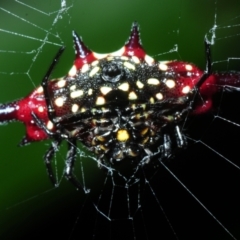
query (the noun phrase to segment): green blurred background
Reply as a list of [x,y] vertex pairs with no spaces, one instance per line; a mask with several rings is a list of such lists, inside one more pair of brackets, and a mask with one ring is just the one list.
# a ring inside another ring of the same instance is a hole
[[[58,50],[59,46],[64,45],[66,49],[61,60],[53,74],[56,77],[64,75],[71,67],[74,55],[71,32],[75,29],[87,45],[96,52],[110,52],[119,49],[127,39],[132,22],[136,20],[140,23],[142,41],[147,53],[159,60],[166,60],[175,59],[192,62],[204,69],[205,65],[203,40],[206,34],[211,38],[209,31],[216,23],[218,27],[214,46],[212,48],[213,52],[214,70],[239,70],[239,60],[227,61],[228,58],[240,58],[239,42],[240,38],[240,2],[236,0],[199,0],[195,1],[185,0],[85,0],[66,1],[66,5],[69,9],[62,12],[54,25],[53,23],[61,7],[61,0],[48,1],[28,0],[17,1],[9,0],[0,0],[0,102],[2,103],[14,100],[25,96],[39,85],[53,57]],[[31,239],[37,235],[46,236],[45,229],[53,229],[49,236],[60,236],[65,239],[93,239],[94,222],[85,228],[90,228],[87,237],[71,237],[71,233],[84,228],[84,219],[76,220],[82,216],[81,211],[88,209],[88,196],[81,191],[77,192],[65,179],[61,179],[66,151],[65,147],[58,153],[56,159],[60,184],[58,189],[53,188],[48,178],[42,158],[43,154],[49,146],[50,141],[32,144],[22,148],[16,146],[24,134],[24,127],[19,122],[0,127],[0,171],[0,239],[19,239],[23,237]],[[83,157],[86,187],[102,189],[105,176],[96,166],[95,162]],[[106,234],[106,239],[117,239],[110,236]],[[90,218],[94,211],[85,214]],[[177,45],[178,51],[170,51]],[[131,235],[127,237],[123,239],[132,239]],[[179,239],[187,239],[188,233],[185,237]],[[234,225],[230,229],[234,231]]]

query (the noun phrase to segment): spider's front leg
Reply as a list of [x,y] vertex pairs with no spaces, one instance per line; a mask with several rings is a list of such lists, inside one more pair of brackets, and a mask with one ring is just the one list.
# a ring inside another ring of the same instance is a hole
[[54,141],[53,145],[49,148],[44,156],[44,160],[50,180],[57,188],[58,185],[56,179],[56,178],[53,173],[52,164],[51,164],[53,156],[57,153],[56,152],[62,141],[62,139],[66,139],[68,142],[68,148],[67,157],[65,162],[66,164],[64,172],[64,174],[69,181],[78,189],[80,188],[84,189],[80,183],[74,175],[73,173],[74,163],[76,159],[77,155],[76,139],[75,138],[71,138],[67,132],[63,132],[63,130],[57,128],[55,131],[50,131],[42,121],[33,113],[32,112],[32,116],[35,121],[39,127],[40,128],[44,130],[49,137],[54,139]]

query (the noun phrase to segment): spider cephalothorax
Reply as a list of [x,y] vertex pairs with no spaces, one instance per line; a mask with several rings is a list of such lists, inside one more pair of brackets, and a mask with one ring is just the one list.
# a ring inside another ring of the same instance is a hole
[[[73,166],[76,156],[76,144],[78,140],[96,154],[99,166],[103,167],[112,166],[116,163],[125,160],[132,162],[136,165],[148,163],[154,156],[161,159],[170,157],[176,149],[185,147],[187,143],[185,138],[181,131],[181,124],[187,114],[200,114],[208,111],[212,105],[212,95],[218,91],[220,85],[225,85],[227,75],[229,85],[234,86],[239,85],[238,74],[232,75],[211,74],[210,49],[209,44],[206,44],[207,60],[207,70],[203,72],[195,66],[186,62],[172,61],[158,62],[146,54],[141,44],[138,23],[133,23],[130,36],[127,42],[120,50],[107,54],[99,54],[89,50],[75,32],[73,32],[74,44],[76,57],[73,66],[65,77],[49,80],[50,75],[55,65],[58,61],[64,49],[60,48],[40,86],[25,98],[8,104],[0,104],[0,122],[6,122],[12,120],[22,121],[26,126],[26,136],[19,145],[24,145],[30,142],[52,138],[55,144],[49,149],[44,158],[52,182],[56,185],[51,166],[51,159],[63,139],[68,141],[69,150],[67,156],[65,173],[68,179],[72,181],[79,188],[79,183],[72,174]],[[200,93],[201,98],[193,103],[194,97]]]

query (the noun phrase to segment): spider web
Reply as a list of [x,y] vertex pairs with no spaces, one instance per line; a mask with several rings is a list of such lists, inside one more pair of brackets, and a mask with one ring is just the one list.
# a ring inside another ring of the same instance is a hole
[[[232,93],[226,86],[215,100],[215,108],[210,114],[186,118],[183,128],[189,141],[188,149],[177,154],[173,159],[159,163],[157,167],[140,168],[129,180],[119,171],[110,170],[106,173],[97,168],[95,156],[79,145],[75,173],[84,188],[78,191],[63,177],[64,162],[66,155],[66,148],[64,144],[55,157],[53,163],[59,186],[54,188],[48,179],[42,157],[51,142],[35,143],[23,148],[15,148],[15,144],[19,142],[24,133],[23,126],[17,122],[1,128],[0,140],[2,148],[1,155],[0,233],[1,239],[31,238],[35,236],[47,237],[60,237],[64,239],[181,239],[240,239],[239,225],[240,221],[239,193],[240,167],[239,157],[240,111],[238,107],[240,96],[238,89]],[[212,44],[213,59],[213,71],[239,70],[240,60],[240,52],[238,45],[240,38],[240,4],[235,0],[202,1],[190,3],[186,0],[178,1],[153,1],[148,3],[144,1],[95,1],[88,3],[82,0],[35,1],[31,0],[10,0],[0,2],[0,70],[1,102],[7,102],[25,96],[39,85],[53,57],[61,45],[65,45],[67,48],[52,77],[64,76],[71,66],[73,58],[71,31],[76,30],[83,38],[86,44],[96,52],[111,52],[121,47],[127,38],[131,22],[137,19],[140,24],[143,44],[148,54],[159,60],[177,59],[192,62],[201,68],[205,69],[203,40],[205,35]]]

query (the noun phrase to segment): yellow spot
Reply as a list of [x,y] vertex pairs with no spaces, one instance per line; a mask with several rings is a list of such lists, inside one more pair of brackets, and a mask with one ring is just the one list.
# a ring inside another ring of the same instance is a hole
[[129,69],[134,70],[135,70],[135,66],[129,62],[124,62],[124,64],[123,65]]
[[89,76],[92,77],[98,72],[100,68],[99,67],[95,67],[90,71]]
[[122,47],[122,48],[114,52],[110,53],[111,56],[122,56],[125,51],[125,47]]
[[72,89],[72,91],[76,89],[76,85],[72,85],[70,88],[71,91]]
[[99,61],[97,60],[94,61],[90,64],[93,66],[94,66],[98,65]]
[[101,144],[100,146],[101,150],[105,151],[105,152],[109,150],[110,149],[105,146]]
[[112,88],[110,87],[104,86],[100,88],[100,92],[101,91],[103,95],[105,95],[111,91],[112,91]]
[[132,61],[133,59],[134,63],[139,64],[140,62],[139,58],[136,56],[132,56]]
[[59,97],[55,99],[55,102],[56,106],[61,107],[63,106],[64,102],[64,98],[63,97]]
[[74,91],[70,93],[70,97],[72,98],[76,98],[82,96],[83,94],[83,90],[76,90],[78,91]]
[[185,86],[184,88],[183,86],[182,93],[186,94],[189,93],[190,89],[190,86]]
[[128,91],[129,89],[129,84],[127,83],[122,83],[119,87],[118,85],[118,89],[122,90],[123,91]]
[[39,112],[43,112],[44,110],[45,109],[41,106],[39,106],[38,109]]
[[137,152],[135,152],[131,149],[129,149],[127,153],[128,153],[129,156],[134,157],[138,156],[139,153]]
[[157,85],[161,82],[157,79],[155,78],[149,78],[147,81],[148,84],[153,85]]
[[92,95],[93,91],[94,90],[90,88],[88,91],[88,95]]
[[137,80],[136,84],[139,89],[141,89],[145,86],[144,85],[141,81]]
[[137,96],[135,92],[133,91],[129,93],[128,98],[130,100],[136,100],[137,98]]
[[163,97],[162,93],[158,93],[155,95],[158,100],[162,100],[163,98]]
[[192,65],[188,64],[186,66],[185,64],[185,68],[187,71],[191,71],[193,69]]
[[106,57],[108,54],[104,54],[93,52],[93,56],[97,59],[101,59]]
[[43,93],[43,88],[40,86],[37,90],[38,95],[39,94]]
[[73,104],[71,110],[74,114],[75,113],[78,111],[79,107],[77,104]]
[[175,81],[171,79],[168,79],[165,83],[168,88],[174,88],[175,86]]
[[96,136],[97,140],[101,141],[102,142],[106,141],[104,140],[106,139],[102,136]]
[[105,98],[103,97],[98,97],[96,101],[96,105],[101,105],[105,104]]
[[148,143],[149,137],[147,137],[143,139],[142,144],[145,144],[147,141]]
[[47,125],[46,127],[50,130],[52,130],[54,126],[52,122],[50,120],[49,122],[48,120]]
[[89,65],[88,64],[84,64],[81,69],[81,72],[84,73],[88,71],[89,69]]
[[62,79],[57,82],[57,86],[60,88],[64,87],[66,84],[66,80]]
[[150,103],[153,104],[155,103],[153,102],[155,102],[153,97],[152,96],[149,100]]
[[81,112],[86,112],[86,108],[82,107],[84,108],[81,108]]
[[119,131],[118,129],[117,136],[118,137],[116,137],[118,141],[122,142],[126,142],[129,138],[130,137],[128,131],[124,129],[120,129]]
[[141,131],[141,135],[143,136],[144,135],[148,132],[149,128],[146,127],[146,128]]
[[147,64],[151,66],[154,62],[154,59],[148,55],[145,55],[144,60],[145,60]]
[[166,64],[162,63],[159,64],[159,68],[161,71],[165,71],[169,68],[168,67]]
[[76,75],[77,71],[77,69],[75,65],[74,64],[68,73],[68,75],[72,77]]

